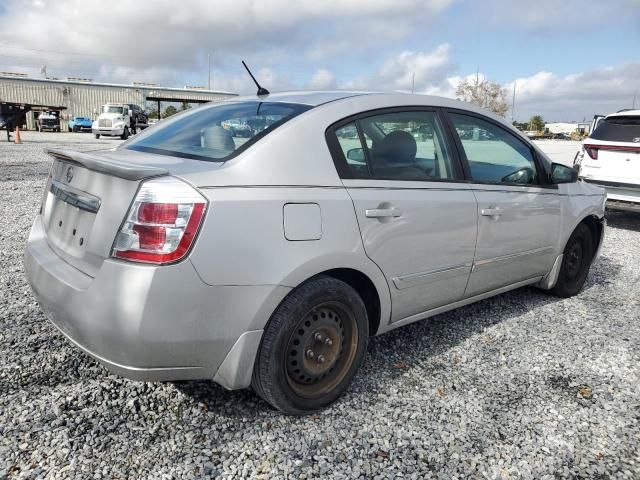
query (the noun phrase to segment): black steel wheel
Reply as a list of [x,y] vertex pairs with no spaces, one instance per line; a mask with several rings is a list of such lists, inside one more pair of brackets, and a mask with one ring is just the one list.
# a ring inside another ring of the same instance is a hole
[[566,245],[563,254],[563,259],[557,282],[551,292],[560,297],[569,297],[575,295],[580,292],[584,285],[594,256],[594,241],[591,231],[588,226],[584,224],[580,224],[573,232]]
[[274,313],[265,329],[254,367],[252,385],[255,391],[274,407],[288,414],[300,415],[325,407],[337,399],[347,388],[362,363],[368,341],[368,320],[365,306],[361,298],[351,286],[332,277],[318,276],[310,280],[291,292]]

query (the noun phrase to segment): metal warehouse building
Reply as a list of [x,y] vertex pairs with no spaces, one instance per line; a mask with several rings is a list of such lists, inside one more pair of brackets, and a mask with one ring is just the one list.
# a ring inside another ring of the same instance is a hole
[[[101,105],[108,103],[129,103],[139,105],[143,108],[147,108],[147,102],[153,102],[156,108],[161,107],[161,102],[175,102],[202,103],[222,101],[237,94],[228,92],[207,90],[197,87],[171,88],[151,84],[135,83],[131,85],[96,83],[89,79],[71,78],[64,80],[31,78],[25,75],[0,73],[0,101],[41,105],[52,107],[65,107],[60,116],[62,129],[67,130],[67,121],[76,115],[95,119],[100,112]],[[37,112],[29,112],[26,116],[26,128],[34,129]]]

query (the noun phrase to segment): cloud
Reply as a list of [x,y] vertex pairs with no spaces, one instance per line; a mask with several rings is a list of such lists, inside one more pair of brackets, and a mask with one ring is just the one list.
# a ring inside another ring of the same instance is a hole
[[[594,114],[607,114],[623,108],[631,108],[634,95],[637,91],[636,107],[640,107],[640,86],[637,79],[640,78],[640,62],[630,62],[621,65],[602,67],[562,76],[546,71],[540,71],[530,76],[515,79],[516,91],[514,119],[521,121],[528,120],[531,116],[540,114],[549,121],[579,121],[592,118]],[[462,76],[450,76],[438,83],[428,84],[417,91],[421,93],[455,98],[455,90],[462,79],[474,80],[477,72]],[[514,81],[502,84],[507,102],[511,106]],[[481,71],[478,76],[481,81],[488,78]],[[510,110],[506,116],[512,116]]]
[[474,2],[470,5],[476,18],[481,19],[480,26],[488,23],[490,28],[515,29],[554,34],[558,28],[576,30],[589,34],[588,27],[599,26],[608,23],[618,24],[627,23],[637,26],[640,21],[640,0],[608,0],[604,2],[577,0],[538,0],[528,3],[515,1],[493,0],[484,0],[480,2]]
[[[638,79],[640,75],[640,62],[631,62],[620,65],[600,68],[563,76],[559,76],[551,72],[542,71],[528,77],[516,79],[516,98],[515,117],[521,120],[527,119],[532,115],[541,114],[546,118],[557,120],[575,120],[590,119],[595,113],[607,114],[623,108],[630,108],[633,100],[634,93],[639,90]],[[513,89],[513,81],[504,85],[510,93]],[[640,100],[636,100],[636,107],[640,106]]]
[[[344,49],[351,51],[364,50],[402,39],[448,8],[455,0],[370,0],[365,5],[357,0],[296,0],[271,0],[267,2],[248,0],[193,0],[177,4],[170,0],[157,0],[152,3],[121,0],[68,0],[64,2],[43,2],[39,0],[2,0],[4,10],[0,18],[0,45],[4,51],[0,61],[17,65],[47,64],[57,72],[88,75],[100,73],[102,66],[154,69],[161,65],[171,78],[170,70],[185,72],[206,71],[206,53],[213,53],[218,62],[217,69],[228,70],[231,62],[234,70],[240,71],[239,60],[245,57],[253,66],[268,66],[291,59],[292,55],[304,61],[331,56]],[[14,49],[16,40],[20,38],[20,46],[30,50]],[[6,56],[19,57],[19,62]]]
[[318,69],[313,75],[307,85],[308,88],[316,90],[329,89],[333,89],[337,87],[336,79],[333,73],[326,69]]
[[[530,5],[502,0],[477,2],[454,0],[311,0],[271,0],[267,3],[253,0],[190,0],[177,4],[170,0],[147,2],[84,0],[48,2],[40,0],[0,0],[0,71],[20,71],[39,77],[41,65],[48,65],[48,75],[89,77],[99,81],[126,83],[142,81],[175,86],[207,84],[207,53],[213,54],[213,88],[242,93],[254,93],[255,87],[239,62],[245,58],[262,84],[270,90],[347,88],[383,91],[407,91],[452,97],[461,79],[477,75],[468,69],[477,59],[468,60],[468,37],[457,39],[456,27],[480,36],[491,47],[516,31],[528,38],[560,38],[568,31],[581,33],[561,52],[549,52],[542,71],[517,79],[516,118],[523,119],[539,113],[550,119],[581,119],[596,113],[613,111],[629,105],[640,74],[640,61],[598,68],[607,57],[584,54],[584,63],[596,66],[581,68],[569,75],[554,73],[551,65],[581,46],[588,51],[589,33],[594,33],[594,40],[617,49],[619,39],[610,40],[598,36],[598,26],[621,26],[620,31],[630,43],[636,40],[640,21],[640,0],[613,0],[585,5],[583,0],[540,0]],[[520,59],[505,58],[502,78],[508,80],[509,61],[522,70],[528,64],[525,51]],[[434,26],[452,27],[450,37],[434,43]],[[504,84],[510,100],[513,81]],[[500,53],[496,49],[486,47],[486,56]],[[462,72],[458,62],[467,60]]]
[[341,88],[356,89],[365,89],[408,92],[413,88],[416,93],[437,85],[441,85],[457,67],[451,58],[451,45],[444,43],[429,51],[403,51],[398,54],[385,59],[375,72],[369,75],[361,75],[355,78],[344,81],[340,83]]
[[431,84],[440,82],[455,68],[455,64],[451,61],[451,46],[446,43],[439,46],[434,50],[429,52],[417,52],[407,51],[401,52],[398,56],[387,61],[382,67],[379,74],[385,84],[391,84],[397,90],[411,90],[412,86],[418,85],[418,86]]

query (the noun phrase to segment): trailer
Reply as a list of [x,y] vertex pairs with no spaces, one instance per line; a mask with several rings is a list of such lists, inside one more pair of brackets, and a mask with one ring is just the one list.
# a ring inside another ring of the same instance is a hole
[[40,112],[57,112],[58,116],[61,111],[66,110],[66,107],[60,106],[55,107],[53,106],[37,105],[24,103],[6,102],[0,102],[0,129],[6,128],[7,132],[7,141],[11,141],[10,133],[15,130],[16,126],[20,124],[20,121],[24,119],[29,111]]

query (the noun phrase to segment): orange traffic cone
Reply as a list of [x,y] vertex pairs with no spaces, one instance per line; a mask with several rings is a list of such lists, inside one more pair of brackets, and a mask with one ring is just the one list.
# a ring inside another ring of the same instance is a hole
[[20,135],[20,130],[18,126],[16,126],[14,134],[14,138],[15,144],[22,144],[21,138]]

